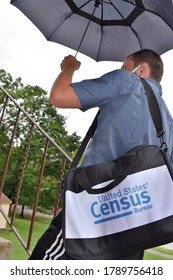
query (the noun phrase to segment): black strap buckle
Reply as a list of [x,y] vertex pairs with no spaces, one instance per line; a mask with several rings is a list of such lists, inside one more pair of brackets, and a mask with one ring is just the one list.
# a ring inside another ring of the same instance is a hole
[[158,136],[160,139],[160,149],[162,149],[166,154],[168,150],[167,144],[164,139],[164,131]]

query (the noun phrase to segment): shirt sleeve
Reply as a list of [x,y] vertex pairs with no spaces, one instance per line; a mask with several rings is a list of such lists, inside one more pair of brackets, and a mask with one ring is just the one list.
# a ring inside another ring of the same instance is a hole
[[76,83],[72,83],[72,86],[77,94],[80,101],[82,107],[82,111],[85,111],[91,108],[98,107],[100,107],[108,102],[112,102],[111,101],[115,93],[115,88],[119,87],[120,82],[118,82],[122,79],[118,79],[119,74],[119,70],[115,70],[104,75],[99,78],[96,79],[84,80],[80,82]]

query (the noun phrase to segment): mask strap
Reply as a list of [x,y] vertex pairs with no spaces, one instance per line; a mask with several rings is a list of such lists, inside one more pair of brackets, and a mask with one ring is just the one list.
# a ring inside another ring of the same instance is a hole
[[141,65],[139,65],[131,71],[133,72],[131,73],[135,73],[136,71]]

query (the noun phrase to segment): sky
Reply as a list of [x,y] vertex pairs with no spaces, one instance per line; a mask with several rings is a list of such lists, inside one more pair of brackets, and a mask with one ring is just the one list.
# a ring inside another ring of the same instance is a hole
[[[59,44],[47,41],[40,31],[17,9],[11,5],[9,0],[0,0],[0,68],[11,74],[14,79],[21,77],[24,85],[28,84],[33,86],[37,85],[41,87],[49,93],[52,84],[60,71],[60,63],[67,54],[75,55],[76,52]],[[101,76],[105,73],[121,67],[122,63],[118,62],[97,62],[86,56],[79,53],[78,52],[77,59],[81,61],[81,66],[79,70],[75,72],[73,81],[77,82],[83,79],[94,78]],[[75,132],[83,138],[97,111],[97,109],[91,109],[84,113],[77,109],[58,109],[58,112],[66,117],[66,128],[69,134]],[[161,84],[163,88],[163,97],[172,115],[173,115],[173,79],[172,75],[173,71],[173,50],[171,50],[161,56],[164,63],[164,75]]]

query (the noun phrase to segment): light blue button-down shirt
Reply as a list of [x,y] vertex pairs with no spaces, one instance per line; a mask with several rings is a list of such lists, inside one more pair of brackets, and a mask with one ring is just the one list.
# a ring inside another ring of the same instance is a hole
[[[82,165],[89,165],[109,161],[121,156],[129,150],[138,145],[146,145],[151,144],[160,146],[160,142],[157,136],[156,132],[149,110],[147,100],[143,86],[139,77],[131,72],[124,70],[115,70],[97,79],[87,80],[77,83],[73,83],[72,85],[78,96],[82,106],[83,111],[97,106],[100,110],[100,114],[98,120],[97,128],[94,136],[87,147]],[[168,154],[173,164],[173,119],[167,108],[165,103],[162,98],[162,90],[160,84],[151,79],[146,79],[152,87],[158,101],[161,112],[165,133],[165,137],[168,147]]]

